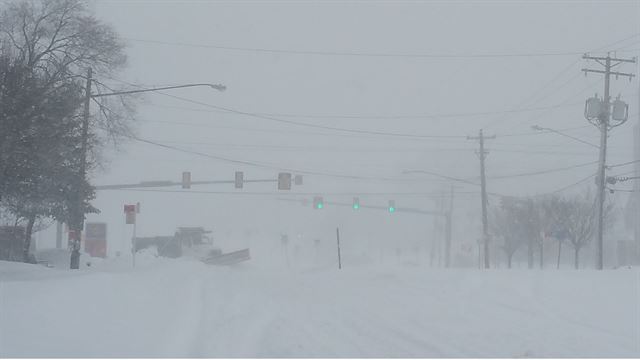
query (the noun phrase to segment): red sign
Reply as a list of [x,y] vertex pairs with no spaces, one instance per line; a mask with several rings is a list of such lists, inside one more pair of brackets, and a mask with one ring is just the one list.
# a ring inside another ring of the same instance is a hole
[[136,211],[136,205],[124,205],[124,211],[125,213],[134,212]]
[[106,258],[106,241],[107,223],[87,223],[85,231],[85,251],[93,257],[99,257]]

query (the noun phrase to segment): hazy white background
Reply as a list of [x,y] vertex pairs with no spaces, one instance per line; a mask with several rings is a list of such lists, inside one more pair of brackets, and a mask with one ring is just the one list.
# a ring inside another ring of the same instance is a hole
[[[137,111],[137,134],[144,138],[213,155],[301,170],[412,180],[395,182],[355,180],[305,175],[305,186],[292,189],[292,193],[408,192],[447,193],[452,182],[424,174],[402,175],[403,170],[423,169],[453,177],[478,180],[477,142],[464,139],[481,129],[499,138],[487,141],[488,191],[509,195],[531,195],[558,190],[596,171],[596,165],[542,175],[496,180],[490,177],[565,167],[597,160],[597,149],[551,134],[505,137],[499,135],[529,133],[533,124],[560,129],[573,128],[566,133],[597,144],[600,133],[582,117],[584,100],[595,93],[602,94],[603,78],[592,74],[585,78],[580,68],[600,68],[581,59],[581,54],[530,57],[446,58],[344,56],[272,53],[150,43],[135,39],[230,47],[309,51],[414,54],[501,54],[586,52],[640,33],[640,1],[550,1],[546,2],[496,1],[421,2],[165,1],[102,1],[91,4],[98,17],[113,26],[128,43],[129,66],[118,79],[146,86],[207,82],[226,84],[225,93],[201,88],[172,91],[172,95],[247,112],[310,115],[406,116],[489,112],[566,105],[548,110],[474,116],[409,118],[336,118],[273,116],[282,119],[336,127],[426,135],[451,135],[459,138],[410,138],[361,135],[289,125],[216,110],[153,93],[145,95]],[[426,247],[434,225],[431,217],[326,207],[323,211],[275,200],[278,194],[264,196],[102,191],[94,203],[103,212],[86,220],[109,222],[109,253],[122,249],[131,235],[131,225],[124,225],[123,203],[142,203],[137,234],[144,236],[172,234],[177,226],[204,226],[214,230],[214,236],[232,247],[278,243],[280,232],[308,243],[317,238],[332,242],[336,226],[341,226],[345,239],[383,242],[390,247]],[[191,171],[193,180],[233,179],[234,170],[243,170],[246,179],[275,177],[278,171],[227,163],[130,141],[104,155],[109,159],[106,169],[93,175],[95,185],[158,180],[179,180],[183,171]],[[610,133],[609,164],[633,160],[632,128],[638,120],[638,81],[612,80],[612,97],[621,92],[635,118]],[[474,243],[480,232],[478,187],[457,183],[454,217],[454,249],[464,242]],[[438,209],[437,197],[385,196],[359,196],[362,204],[386,205],[388,199],[395,199],[398,208]],[[235,191],[232,185],[193,186],[192,190],[236,192],[276,192],[275,184],[246,184],[243,191]],[[611,46],[622,57],[638,56],[640,36]],[[351,202],[352,195],[324,196],[325,201]],[[40,243],[53,242],[53,232],[40,235]],[[638,73],[635,65],[622,65],[620,71]],[[624,204],[627,194],[620,195],[620,204]],[[312,194],[290,198],[313,198]]]

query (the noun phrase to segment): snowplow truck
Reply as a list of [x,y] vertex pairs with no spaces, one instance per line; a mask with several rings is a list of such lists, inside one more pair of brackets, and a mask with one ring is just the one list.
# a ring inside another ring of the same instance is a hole
[[213,246],[213,240],[209,235],[213,232],[200,227],[179,227],[173,236],[137,237],[135,242],[136,246],[136,251],[155,246],[157,249],[158,256],[173,258],[188,256],[195,257],[204,262],[211,265],[230,265],[249,260],[250,258],[250,252],[248,248],[227,253],[223,253],[221,249]]

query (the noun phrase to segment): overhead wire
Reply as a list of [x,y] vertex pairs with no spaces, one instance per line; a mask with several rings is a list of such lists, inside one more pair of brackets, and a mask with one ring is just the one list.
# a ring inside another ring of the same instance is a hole
[[[543,91],[557,80],[581,60],[580,58],[569,64],[551,78],[551,80],[546,83],[535,91],[522,102],[517,105],[516,109],[520,108],[528,104],[534,104],[538,103],[543,99],[547,97],[552,93],[565,86],[569,83],[577,78],[580,74],[578,71],[575,76],[571,77],[568,81],[548,92],[541,98],[537,97],[543,94]],[[596,52],[605,48],[620,44],[626,41],[640,36],[640,33],[635,33],[622,39],[596,48],[589,52]],[[482,128],[490,127],[502,122],[508,118],[505,116],[489,123]],[[537,98],[537,101],[532,101]]]
[[[230,46],[209,44],[201,44],[172,41],[153,40],[133,38],[123,38],[126,40],[137,42],[176,46],[235,51],[277,54],[304,55],[331,56],[370,57],[395,58],[414,58],[437,59],[469,59],[492,58],[509,58],[532,57],[569,56],[582,55],[586,51],[565,51],[555,52],[551,51],[537,52],[507,53],[453,53],[449,54],[443,53],[401,53],[377,52],[337,51],[300,50],[286,49]],[[640,34],[634,34],[635,37]]]

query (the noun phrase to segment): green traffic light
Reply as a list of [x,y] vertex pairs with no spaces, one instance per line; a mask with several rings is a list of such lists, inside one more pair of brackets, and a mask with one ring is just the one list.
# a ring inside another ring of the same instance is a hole
[[396,208],[395,210],[395,207],[389,207],[389,212],[391,213],[395,212]]
[[353,206],[353,210],[354,209],[356,210],[360,208],[359,204],[354,204]]
[[323,204],[322,203],[318,203],[317,206],[318,209],[322,209],[323,208]]

